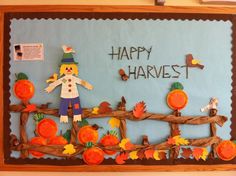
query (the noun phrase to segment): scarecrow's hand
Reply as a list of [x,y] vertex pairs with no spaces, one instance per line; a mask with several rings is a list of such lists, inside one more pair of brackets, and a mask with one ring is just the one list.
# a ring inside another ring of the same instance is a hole
[[52,86],[48,86],[48,87],[44,89],[47,93],[48,93],[52,92],[53,88]]

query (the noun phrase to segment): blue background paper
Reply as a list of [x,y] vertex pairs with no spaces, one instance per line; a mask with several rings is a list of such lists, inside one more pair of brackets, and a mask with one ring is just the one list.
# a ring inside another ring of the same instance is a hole
[[[58,108],[60,97],[59,98],[60,88],[59,87],[50,94],[45,93],[43,88],[47,87],[45,80],[52,74],[59,71],[59,66],[63,52],[60,45],[66,44],[72,46],[76,52],[75,58],[79,63],[79,77],[89,82],[94,86],[94,90],[90,91],[78,86],[81,101],[83,107],[93,107],[106,100],[115,108],[121,96],[125,96],[127,101],[127,109],[131,110],[136,103],[142,100],[146,102],[148,111],[158,113],[172,113],[166,104],[165,99],[171,84],[176,81],[183,83],[186,92],[189,98],[189,102],[186,108],[182,111],[182,115],[204,115],[208,113],[201,113],[200,108],[206,105],[211,97],[217,97],[219,100],[219,113],[231,118],[231,78],[232,74],[231,57],[231,24],[229,21],[222,21],[154,20],[86,20],[75,19],[68,20],[50,19],[46,20],[14,19],[11,22],[10,42],[11,44],[10,62],[11,66],[10,84],[11,88],[15,79],[14,74],[20,72],[25,72],[36,86],[36,93],[30,102],[39,104],[48,102],[52,102],[51,107]],[[121,81],[118,74],[120,68],[127,70],[128,66],[151,65],[170,65],[174,64],[185,65],[185,54],[192,53],[194,57],[200,59],[205,66],[204,70],[194,68],[189,70],[189,78],[172,79],[145,79],[141,78],[137,80],[131,79],[126,82]],[[135,143],[140,143],[142,135],[148,135],[151,143],[158,143],[164,141],[169,135],[169,125],[165,122],[146,120],[147,121],[136,122],[128,121],[127,128],[128,137]],[[43,43],[45,51],[44,57],[44,61],[13,61],[13,45],[17,43]],[[152,45],[152,50],[149,61],[143,56],[138,60],[112,60],[109,54],[112,46],[117,47],[122,46],[133,47],[143,46],[148,48]],[[208,137],[210,135],[209,128],[209,124],[196,126],[186,125],[181,125],[182,136],[188,138]],[[230,139],[230,120],[228,120],[222,128],[218,127],[217,133],[222,139]],[[11,113],[11,131],[19,137],[19,114]],[[106,127],[100,130],[100,134],[104,133],[110,128],[107,124],[108,118],[102,119],[94,119],[88,121]],[[30,117],[27,127],[27,131],[30,138],[34,136],[34,121]],[[59,126],[59,131],[65,132],[67,128],[70,128],[70,123],[66,124],[60,124],[58,118],[52,117]],[[12,104],[20,102],[14,96],[11,89],[11,95],[10,99]],[[20,155],[16,152],[12,152],[12,156],[17,157]]]

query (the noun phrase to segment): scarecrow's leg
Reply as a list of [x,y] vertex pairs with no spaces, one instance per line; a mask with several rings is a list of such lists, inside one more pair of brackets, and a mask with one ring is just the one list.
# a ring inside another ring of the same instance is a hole
[[70,100],[70,99],[61,98],[60,107],[59,109],[60,119],[61,124],[62,122],[67,123],[68,123],[68,117],[67,113]]
[[81,121],[82,119],[81,115],[82,113],[82,109],[80,104],[80,100],[79,97],[75,97],[77,98],[72,99],[73,113],[73,121]]

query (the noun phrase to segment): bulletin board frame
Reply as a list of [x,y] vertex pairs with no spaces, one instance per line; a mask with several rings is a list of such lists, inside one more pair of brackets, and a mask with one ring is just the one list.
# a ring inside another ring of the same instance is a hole
[[[41,165],[39,161],[32,164],[27,163],[23,164],[16,164],[6,159],[9,154],[6,143],[9,139],[6,128],[9,128],[9,124],[6,116],[8,108],[5,100],[9,93],[8,93],[5,74],[9,71],[7,67],[9,58],[9,41],[7,35],[7,30],[9,27],[9,20],[14,17],[21,18],[61,18],[72,18],[79,15],[79,17],[102,18],[106,17],[113,18],[120,18],[124,17],[129,18],[138,18],[136,17],[147,19],[153,18],[164,19],[201,19],[230,20],[232,23],[233,34],[232,49],[233,64],[232,103],[232,114],[236,113],[236,35],[236,8],[230,7],[180,7],[160,6],[162,7],[154,6],[105,6],[85,5],[81,6],[77,5],[73,6],[61,6],[57,5],[53,6],[42,5],[38,6],[0,6],[0,76],[0,86],[1,84],[0,95],[1,99],[0,103],[0,107],[3,111],[0,112],[0,170],[21,171],[87,171],[91,172],[100,171],[160,171],[209,171],[236,170],[235,162],[225,162],[207,165],[208,164],[196,164],[160,165],[101,165],[97,166],[79,165],[58,166],[56,165]],[[236,129],[231,131],[231,139],[236,139]],[[236,120],[232,119],[232,124],[236,124]]]

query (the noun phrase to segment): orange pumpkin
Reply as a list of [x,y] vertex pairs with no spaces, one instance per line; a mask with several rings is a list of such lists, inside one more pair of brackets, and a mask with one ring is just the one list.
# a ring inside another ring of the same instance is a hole
[[[120,141],[119,141],[118,137],[112,134],[107,134],[101,138],[100,142],[103,146],[107,147],[105,146],[114,146],[118,144],[119,144]],[[104,150],[105,153],[109,155],[112,155],[116,153],[116,151],[110,150]]]
[[49,145],[64,145],[68,144],[68,141],[62,136],[56,136],[54,137],[49,139],[48,144]]
[[231,142],[233,141],[227,140],[222,141],[218,146],[217,145],[216,151],[219,158],[225,161],[228,161],[234,159],[236,155],[236,147],[235,143]]
[[52,138],[56,136],[57,130],[58,130],[57,125],[53,120],[48,118],[44,118],[44,119],[40,121],[37,125],[36,130],[39,136],[43,137],[49,139],[47,138]]
[[[45,138],[39,137],[33,137],[29,143],[32,145],[46,145],[47,144],[47,140]],[[44,154],[40,152],[31,150],[29,150],[29,153],[33,156],[39,158],[44,156]]]
[[34,94],[35,90],[33,83],[28,80],[18,80],[14,85],[13,89],[14,91],[15,96],[19,99],[23,101],[26,101],[32,98]]
[[102,163],[104,159],[104,154],[103,150],[99,149],[101,148],[96,147],[93,147],[86,149],[83,154],[83,160],[86,164],[91,165],[98,165]]
[[97,143],[98,139],[98,131],[91,126],[89,125],[85,126],[84,126],[81,128],[80,129],[78,133],[77,137],[80,143],[84,144],[88,142]]
[[174,90],[172,90],[172,91],[168,93],[167,98],[167,103],[170,108],[174,110],[180,110],[182,109],[187,105],[188,101],[188,97],[186,93],[182,90],[178,89]]

